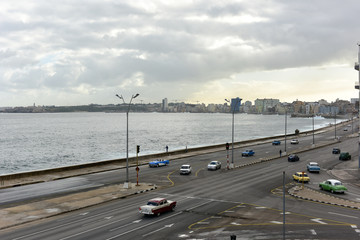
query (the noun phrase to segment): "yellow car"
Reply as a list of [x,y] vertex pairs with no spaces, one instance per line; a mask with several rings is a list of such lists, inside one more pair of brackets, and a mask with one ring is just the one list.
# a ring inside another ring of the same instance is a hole
[[310,180],[310,179],[307,174],[308,173],[302,172],[295,172],[297,173],[293,174],[293,178],[295,181],[302,182],[309,182]]

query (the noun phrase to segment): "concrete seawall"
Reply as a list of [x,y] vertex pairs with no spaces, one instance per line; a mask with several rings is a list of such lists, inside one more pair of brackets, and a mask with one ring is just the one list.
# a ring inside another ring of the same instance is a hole
[[[67,166],[56,168],[10,174],[0,176],[0,187],[6,187],[4,182],[15,179],[20,179],[43,175],[60,175],[55,179],[65,178],[71,176],[71,172],[81,170],[83,175],[98,172],[113,170],[125,167],[126,162],[126,158],[119,159],[115,159],[83,164],[77,165]],[[136,165],[137,160],[143,164],[158,158],[167,158],[171,156],[173,160],[178,154],[180,159],[185,153],[192,154],[200,153],[204,151],[210,152],[225,151],[225,143],[215,145],[193,148],[184,149],[173,151],[140,156],[138,158],[134,157],[129,158],[129,165]],[[285,135],[274,136],[254,139],[237,142],[234,143],[234,148],[238,148],[250,145],[254,145],[272,141],[276,139],[281,140],[285,139]],[[288,140],[297,136],[304,136],[314,133],[311,129],[310,131],[301,132],[299,135],[293,134],[286,134]],[[325,131],[329,131],[334,126],[329,126],[321,128],[315,130],[315,135]],[[336,125],[342,125],[347,124],[347,121]],[[54,180],[53,178],[48,180]]]

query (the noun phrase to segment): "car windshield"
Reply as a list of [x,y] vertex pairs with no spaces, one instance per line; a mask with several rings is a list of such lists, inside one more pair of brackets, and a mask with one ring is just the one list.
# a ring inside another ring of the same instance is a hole
[[314,166],[318,166],[318,164],[316,163],[312,163],[309,165]]
[[216,165],[216,162],[211,162],[210,165]]
[[189,169],[189,166],[183,166],[180,168],[185,169]]
[[150,201],[146,204],[148,205],[153,206],[158,206],[158,203],[157,202]]
[[340,182],[334,182],[334,185],[342,185],[342,183]]

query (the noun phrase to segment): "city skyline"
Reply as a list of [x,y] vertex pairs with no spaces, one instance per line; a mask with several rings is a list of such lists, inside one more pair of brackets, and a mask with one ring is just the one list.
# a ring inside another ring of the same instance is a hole
[[126,100],[136,93],[140,94],[138,101],[149,102],[159,102],[167,95],[170,102],[201,102],[206,104],[219,103],[236,96],[252,101],[269,96],[287,102],[297,99],[310,102],[325,99],[330,102],[339,99],[357,98],[359,93],[354,86],[358,79],[358,72],[354,70],[354,64],[357,60],[359,30],[356,26],[360,6],[356,1],[338,2],[318,1],[314,2],[262,1],[251,2],[239,1],[169,1],[165,3],[159,0],[143,1],[94,2],[84,1],[60,2],[40,0],[20,0],[15,3],[6,1],[0,3],[1,20],[0,37],[0,102],[3,107],[27,106],[32,104],[65,106],[84,105],[91,103],[102,104],[120,103],[114,94],[122,94]]

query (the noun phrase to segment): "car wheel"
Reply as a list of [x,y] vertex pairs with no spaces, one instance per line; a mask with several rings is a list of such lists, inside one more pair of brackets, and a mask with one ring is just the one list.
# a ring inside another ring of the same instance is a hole
[[174,211],[175,207],[175,205],[173,205],[171,209],[171,211]]
[[321,191],[322,189],[323,191],[323,187],[321,186],[319,186]]
[[331,189],[330,192],[333,193],[334,193],[333,189]]
[[160,216],[160,212],[159,212],[155,215]]

